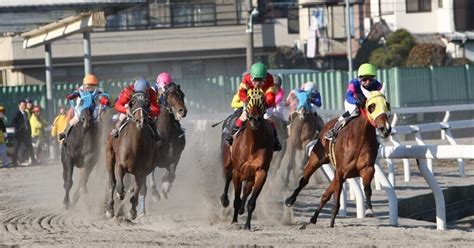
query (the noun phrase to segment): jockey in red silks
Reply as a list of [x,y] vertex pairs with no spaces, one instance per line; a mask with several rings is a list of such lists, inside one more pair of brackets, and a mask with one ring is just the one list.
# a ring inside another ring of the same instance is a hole
[[119,96],[117,101],[115,104],[115,110],[120,113],[119,120],[114,128],[111,133],[111,137],[117,138],[119,133],[120,128],[126,118],[130,113],[130,108],[129,103],[132,97],[135,92],[142,92],[146,94],[148,98],[150,105],[148,111],[149,118],[153,119],[150,123],[153,134],[155,141],[160,141],[161,138],[157,130],[156,120],[160,113],[160,108],[158,104],[156,93],[149,85],[149,83],[144,78],[138,78],[133,85],[130,85],[123,89]]
[[[275,107],[275,90],[273,76],[268,72],[266,67],[263,63],[260,62],[253,64],[250,70],[250,73],[245,74],[239,87],[238,94],[242,103],[247,103],[247,90],[255,88],[260,88],[264,91],[265,97],[265,104],[267,109]],[[227,144],[232,145],[233,140],[233,136],[242,126],[243,122],[247,120],[247,115],[246,111],[243,111],[240,117],[235,122],[231,132],[226,138]],[[273,129],[274,137],[274,151],[280,151],[282,147],[278,139],[275,124],[272,122],[270,122]]]

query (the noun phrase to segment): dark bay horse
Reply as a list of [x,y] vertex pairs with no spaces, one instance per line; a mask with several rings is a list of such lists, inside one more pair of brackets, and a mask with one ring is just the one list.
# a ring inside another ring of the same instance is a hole
[[385,138],[390,135],[391,129],[389,119],[390,107],[383,93],[383,86],[381,91],[373,91],[369,92],[362,87],[363,92],[367,100],[365,101],[364,106],[360,108],[362,114],[349,121],[332,142],[323,138],[325,134],[336,123],[337,119],[333,119],[325,125],[319,137],[319,141],[315,145],[312,150],[309,159],[304,168],[304,175],[300,180],[298,186],[290,197],[285,200],[285,204],[289,207],[294,204],[299,193],[307,184],[312,174],[323,164],[331,162],[335,167],[335,175],[331,183],[322,196],[320,204],[310,221],[311,223],[315,224],[319,214],[326,203],[334,193],[334,204],[332,208],[330,227],[334,227],[334,222],[340,206],[340,195],[342,190],[343,184],[346,179],[360,176],[363,181],[364,191],[366,198],[365,204],[367,210],[366,215],[373,214],[371,199],[372,192],[371,187],[371,182],[374,176],[374,164],[377,156],[379,145],[376,135],[376,129],[379,129],[382,137]]
[[63,208],[69,209],[71,205],[69,195],[73,183],[72,179],[74,167],[81,168],[81,174],[79,180],[79,184],[73,196],[73,207],[78,200],[81,192],[87,193],[87,184],[90,174],[98,160],[99,150],[98,141],[99,143],[99,125],[96,118],[94,118],[94,112],[96,108],[96,104],[91,93],[87,92],[80,92],[79,115],[79,122],[73,126],[61,146],[61,160],[63,167],[63,175],[65,194],[63,202]]
[[[244,228],[250,230],[252,214],[256,206],[256,201],[265,183],[270,164],[273,154],[273,132],[271,126],[263,117],[265,111],[264,98],[264,92],[260,89],[250,89],[248,93],[249,100],[248,105],[246,110],[248,119],[245,124],[242,130],[237,133],[232,146],[227,149],[224,153],[224,166],[225,186],[223,195],[221,197],[221,203],[225,208],[230,204],[227,195],[231,179],[232,179],[235,193],[233,206],[234,212],[232,223],[236,223],[238,219],[238,214],[243,214],[246,201],[251,192],[252,195],[247,204],[248,215]],[[242,199],[241,194],[243,181],[245,181],[243,192]]]
[[[284,184],[287,188],[289,183],[290,172],[293,171],[295,175],[295,180],[299,175],[296,174],[302,169],[296,166],[296,155],[297,151],[304,151],[308,143],[317,138],[324,124],[324,122],[320,116],[311,112],[311,105],[309,97],[310,93],[302,91],[303,92],[296,93],[298,100],[297,111],[290,114],[289,121],[290,125],[289,130],[289,137],[287,141],[287,151],[286,155],[288,159],[288,164],[284,179]],[[307,156],[305,154],[301,167],[307,162],[306,160]]]
[[118,138],[109,137],[107,145],[106,160],[106,165],[109,177],[109,192],[105,195],[106,200],[105,213],[109,218],[114,216],[114,189],[120,201],[124,199],[125,193],[123,179],[126,173],[134,174],[136,186],[130,199],[131,207],[129,215],[130,219],[135,219],[137,215],[136,207],[138,203],[138,199],[139,193],[146,194],[146,177],[155,167],[155,160],[157,157],[155,152],[156,146],[153,136],[153,132],[149,123],[148,112],[150,104],[145,93],[139,92],[135,92],[132,97],[130,103],[130,114],[128,116],[127,123],[122,129]]
[[187,109],[184,102],[185,95],[178,84],[172,84],[168,85],[160,98],[160,104],[162,111],[158,119],[158,129],[162,139],[161,143],[154,152],[159,155],[155,163],[157,167],[166,169],[166,173],[162,178],[161,188],[159,194],[156,188],[156,183],[154,175],[155,170],[153,170],[150,176],[152,194],[156,197],[160,196],[162,198],[166,199],[175,178],[176,169],[182,153],[186,144],[185,136],[179,137],[179,130],[178,122],[187,115]]

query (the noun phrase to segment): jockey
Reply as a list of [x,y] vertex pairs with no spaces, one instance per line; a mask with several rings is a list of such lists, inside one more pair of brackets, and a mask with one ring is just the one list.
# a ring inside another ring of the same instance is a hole
[[311,109],[311,113],[316,114],[318,108],[321,107],[321,96],[314,82],[307,82],[302,85],[299,89],[292,90],[289,94],[286,101],[288,103],[286,104],[290,106],[290,111],[292,112],[297,111],[298,99],[296,95],[296,94],[304,92],[306,92],[310,93],[309,100],[310,98]]
[[336,136],[338,131],[345,125],[347,121],[359,115],[359,107],[362,107],[365,97],[362,92],[361,87],[363,87],[369,91],[381,90],[382,84],[375,79],[376,73],[376,68],[372,64],[366,63],[360,66],[358,70],[358,79],[354,79],[350,81],[347,90],[344,104],[346,112],[341,116],[338,119],[333,128],[328,131],[325,136],[326,139],[331,140]]
[[285,92],[283,88],[282,87],[282,81],[281,77],[277,75],[273,75],[274,84],[275,92],[276,92],[275,97],[275,107],[268,108],[266,113],[265,115],[265,119],[267,119],[273,116],[282,120],[286,121],[284,114],[285,109],[284,108],[284,101]]
[[[160,105],[162,105],[162,103],[165,99],[164,98],[164,93],[166,90],[167,86],[175,84],[170,74],[166,72],[163,72],[157,75],[155,87],[152,88],[157,92],[158,96],[159,94],[158,100]],[[181,126],[180,122],[178,120],[174,119],[174,123],[177,128],[178,132],[178,137],[180,138],[184,137],[185,133],[185,131]]]
[[[265,93],[265,101],[267,108],[275,107],[275,91],[273,79],[272,75],[269,73],[267,73],[267,68],[263,63],[259,62],[252,65],[249,73],[245,74],[239,87],[238,94],[245,107],[247,100],[247,90],[254,88],[261,88]],[[231,132],[226,138],[227,143],[232,146],[233,139],[233,135],[237,133],[242,126],[243,122],[247,120],[247,116],[246,111],[243,111],[240,117],[235,122]],[[273,147],[275,151],[280,151],[282,148],[278,138],[274,122],[270,122],[273,129],[274,137],[274,147]]]
[[121,127],[128,114],[130,114],[130,108],[129,103],[132,97],[135,92],[141,92],[146,94],[148,98],[150,104],[148,113],[150,118],[154,121],[150,121],[154,139],[157,142],[161,140],[161,138],[157,130],[156,125],[156,120],[160,113],[160,108],[157,101],[156,92],[151,88],[146,80],[142,78],[138,78],[133,84],[128,86],[122,90],[118,97],[118,99],[115,104],[115,110],[120,113],[119,118],[115,126],[111,131],[111,135],[113,138],[117,138]]
[[97,88],[98,81],[95,75],[91,74],[87,74],[83,79],[83,85],[76,90],[66,96],[68,101],[76,101],[75,106],[70,108],[67,115],[68,119],[68,124],[66,128],[63,132],[59,134],[59,140],[62,141],[70,131],[71,127],[75,125],[79,120],[79,113],[74,113],[79,111],[80,106],[80,102],[81,92],[88,92],[92,95],[94,100],[98,100],[100,104],[100,108],[105,108],[109,103],[109,98],[108,94],[104,94],[101,90]]

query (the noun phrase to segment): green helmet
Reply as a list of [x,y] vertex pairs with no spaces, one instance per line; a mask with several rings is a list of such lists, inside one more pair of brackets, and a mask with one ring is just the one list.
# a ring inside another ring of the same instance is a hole
[[358,70],[358,77],[365,76],[376,76],[376,68],[372,64],[366,63],[360,66]]
[[253,79],[263,79],[265,78],[267,73],[267,69],[265,65],[259,61],[251,66],[250,72],[252,80]]

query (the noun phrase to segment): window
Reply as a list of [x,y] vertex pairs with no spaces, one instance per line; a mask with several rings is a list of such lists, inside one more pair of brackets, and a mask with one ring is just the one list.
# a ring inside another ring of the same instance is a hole
[[431,12],[431,0],[406,0],[406,11],[407,13],[426,12]]
[[298,8],[290,8],[292,9],[288,9],[288,33],[291,34],[295,34],[299,33],[299,15]]
[[215,4],[211,3],[202,4],[196,3],[194,4],[177,4],[171,6],[172,24],[173,27],[180,27],[203,26],[209,26],[216,25],[216,13]]
[[182,64],[182,68],[183,78],[204,78],[205,76],[205,65],[203,61],[201,60],[198,60],[194,61],[183,61]]
[[439,8],[443,8],[443,0],[438,0],[438,6]]

